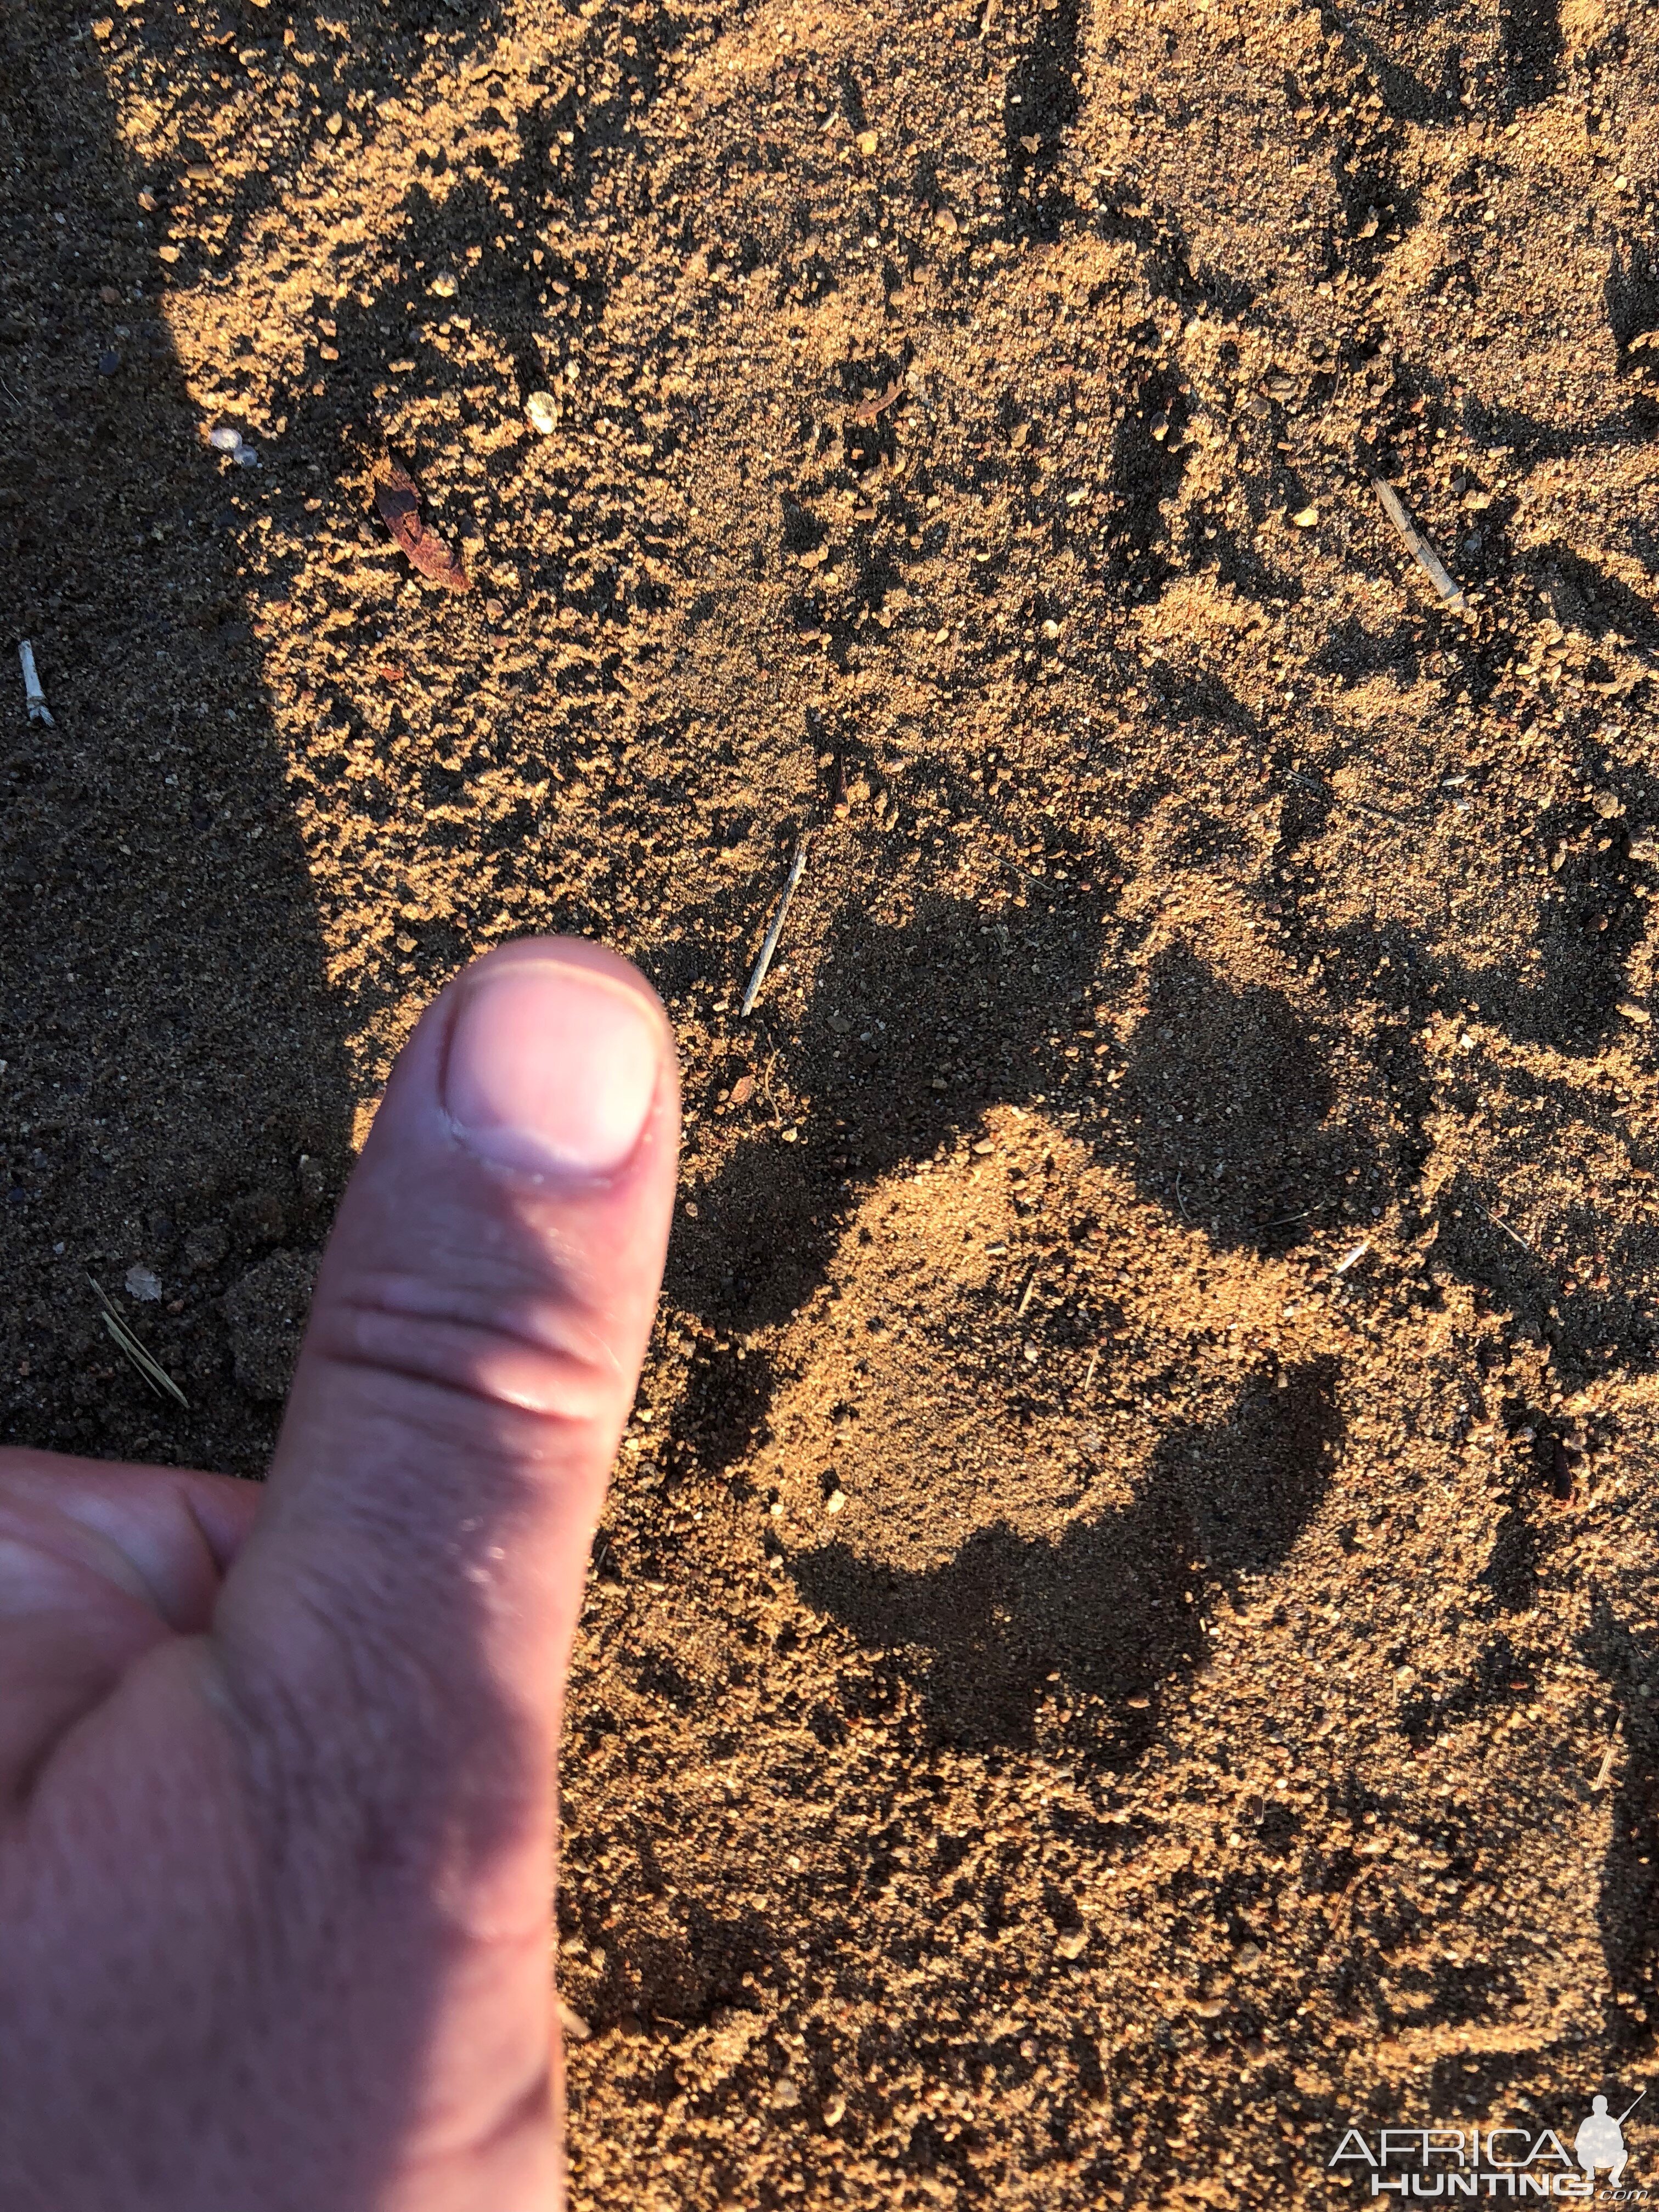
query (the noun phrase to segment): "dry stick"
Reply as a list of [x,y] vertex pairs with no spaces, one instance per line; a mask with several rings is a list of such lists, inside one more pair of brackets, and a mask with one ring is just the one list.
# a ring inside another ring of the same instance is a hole
[[29,720],[53,727],[53,718],[49,711],[37,669],[31,641],[25,639],[20,642],[19,650]]
[[752,1010],[770,966],[793,895],[804,872],[810,841],[805,836],[799,840],[777,909],[764,939],[741,1004],[740,1018],[746,1018]]
[[1455,612],[1466,612],[1467,604],[1462,587],[1455,583],[1432,546],[1415,528],[1394,489],[1381,477],[1372,477],[1372,484],[1382,506],[1409,550],[1431,580],[1441,599]]

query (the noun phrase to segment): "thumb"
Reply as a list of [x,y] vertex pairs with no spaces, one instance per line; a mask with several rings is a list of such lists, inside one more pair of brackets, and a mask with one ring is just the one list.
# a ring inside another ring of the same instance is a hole
[[635,1389],[661,1274],[677,1164],[678,1090],[672,1035],[655,994],[620,957],[585,941],[537,939],[492,952],[465,972],[429,1008],[399,1058],[325,1252],[264,1507],[227,1583],[215,1624],[218,1658],[238,1704],[316,1790],[320,1760],[375,1831],[374,1808],[407,1836],[442,1833],[445,1885],[459,1879],[478,1909],[477,1877],[509,1874],[506,1911],[545,1914],[555,1754],[567,1660],[607,1471]]

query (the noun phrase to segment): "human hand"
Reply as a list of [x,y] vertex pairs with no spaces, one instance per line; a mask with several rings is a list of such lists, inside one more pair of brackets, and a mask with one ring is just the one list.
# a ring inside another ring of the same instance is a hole
[[268,1484],[16,1450],[0,1452],[0,2204],[22,2212],[545,2212],[562,2197],[562,2081],[550,1940],[557,1747],[566,1668],[607,1470],[635,1389],[659,1281],[675,1177],[678,1097],[672,1033],[655,996],[620,958],[583,942],[540,940],[503,948],[476,963],[430,1006],[400,1058],[331,1234]]

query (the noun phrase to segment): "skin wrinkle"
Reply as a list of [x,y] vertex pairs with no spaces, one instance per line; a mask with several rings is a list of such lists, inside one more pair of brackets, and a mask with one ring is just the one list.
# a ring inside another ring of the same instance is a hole
[[[257,1486],[186,1470],[110,1469],[95,1462],[71,1461],[58,1468],[46,1455],[19,1454],[9,1495],[0,1495],[0,1532],[8,1520],[21,1531],[21,1540],[52,1556],[73,1559],[143,1601],[172,1627],[188,1632],[205,1625],[226,1565],[239,1545],[257,1495]],[[88,1479],[78,1484],[66,1479],[69,1468],[83,1469]]]
[[[51,1501],[38,1493],[0,1503],[0,1539],[16,1551],[61,1567],[72,1567],[95,1574],[147,1604],[162,1618],[167,1618],[167,1605],[151,1575],[109,1523],[122,1517],[109,1511],[105,1500],[97,1494]],[[171,1548],[166,1541],[149,1547],[153,1553]]]
[[0,1530],[0,1618],[17,1617],[61,1609],[63,1584],[85,1575],[95,1575],[129,1598],[159,1613],[160,1608],[137,1570],[105,1539],[100,1545],[108,1564],[96,1563],[87,1555],[86,1538],[90,1533],[65,1526],[51,1537],[32,1529],[25,1534]]
[[[200,1553],[181,1558],[177,1540],[152,1548],[148,1560],[131,1545],[132,1516],[120,1512],[106,1496],[94,1494],[64,1499],[58,1510],[72,1522],[104,1540],[109,1553],[129,1567],[138,1581],[138,1594],[146,1596],[158,1616],[176,1631],[185,1631],[203,1624],[210,1613],[222,1575],[210,1547],[203,1540]],[[170,1538],[201,1537],[200,1523],[175,1492],[175,1512],[167,1528]]]
[[[537,1278],[520,1269],[523,1279],[509,1284],[473,1284],[466,1277],[477,1267],[477,1252],[434,1255],[434,1276],[425,1278],[387,1272],[383,1278],[393,1295],[380,1291],[373,1271],[366,1273],[362,1286],[343,1287],[338,1294],[343,1304],[469,1321],[560,1351],[617,1380],[619,1371],[609,1331],[611,1317],[602,1272],[575,1254],[550,1249],[548,1273]],[[556,1241],[533,1211],[526,1223],[514,1223],[514,1231],[552,1249]]]
[[[353,1302],[340,1310],[325,1347],[328,1356],[346,1364],[373,1368],[436,1387],[461,1389],[483,1400],[562,1421],[585,1422],[593,1419],[602,1385],[588,1391],[589,1404],[582,1405],[571,1382],[584,1371],[570,1356],[515,1334],[473,1323],[403,1315]],[[524,1380],[508,1379],[516,1370]]]
[[[319,1348],[318,1364],[335,1370],[359,1394],[361,1415],[367,1423],[381,1414],[388,1427],[411,1410],[411,1401],[441,1456],[465,1449],[473,1463],[486,1471],[566,1462],[583,1425],[573,1419],[533,1413],[476,1393],[406,1374],[389,1373],[381,1364],[344,1360]],[[344,1523],[354,1516],[354,1500],[350,1491],[338,1491],[327,1501],[330,1516]],[[374,1505],[365,1529],[383,1526],[384,1505]],[[487,1437],[479,1431],[479,1411],[491,1415],[494,1433]],[[270,1526],[281,1525],[284,1510],[274,1504],[267,1511]],[[387,1388],[378,1394],[374,1387],[378,1381]]]
[[16,1756],[7,1774],[4,1809],[9,1830],[15,1833],[23,1824],[42,1784],[79,1731],[88,1726],[99,1701],[119,1669],[112,1666],[84,1664],[79,1681],[64,1674],[65,1683],[78,1692],[73,1705],[68,1705],[55,1727],[42,1727],[27,1755]]
[[[232,1530],[225,1528],[215,1528],[203,1512],[198,1498],[193,1489],[185,1488],[180,1494],[181,1505],[195,1526],[221,1581],[228,1570],[245,1528]],[[252,1482],[240,1482],[238,1487],[247,1492],[250,1508],[257,1500],[258,1486]]]
[[554,2099],[554,2082],[551,2067],[536,2069],[529,2081],[503,2097],[500,2113],[491,2122],[465,2142],[447,2146],[435,2146],[414,2156],[407,2163],[404,2174],[411,2180],[440,2174],[443,2168],[489,2152],[531,2124],[543,2120]]
[[470,1285],[448,1273],[438,1283],[383,1270],[365,1273],[358,1284],[341,1287],[337,1294],[343,1305],[392,1316],[443,1320],[489,1330],[585,1365],[601,1365],[605,1355],[603,1303],[582,1304],[567,1282],[560,1280],[556,1295],[550,1295],[545,1283]]
[[100,1668],[106,1681],[100,1700],[87,1693],[70,1709],[57,1731],[43,1738],[45,1747],[33,1763],[19,1768],[17,1785],[14,1792],[14,1809],[25,1826],[33,1822],[36,1827],[63,1818],[55,1794],[49,1796],[57,1777],[75,1761],[77,1739],[94,1729],[100,1712],[130,1689],[143,1668],[171,1663],[204,1641],[198,1638],[170,1638],[151,1615],[143,1622],[144,1642]]

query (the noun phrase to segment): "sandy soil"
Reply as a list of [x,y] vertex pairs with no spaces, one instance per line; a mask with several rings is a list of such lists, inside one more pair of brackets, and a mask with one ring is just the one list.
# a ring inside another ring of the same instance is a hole
[[[1655,950],[1659,352],[1659,11],[1650,0],[1239,6],[1231,0],[639,6],[125,0],[97,20],[50,1],[7,15],[0,55],[0,488],[7,624],[34,640],[57,726],[30,726],[3,673],[3,1437],[254,1469],[267,1446],[328,1215],[392,1055],[422,1000],[472,951],[528,929],[602,933],[657,981],[682,1036],[688,1099],[684,1188],[662,1319],[596,1559],[570,1712],[559,1974],[587,2035],[571,2068],[577,2204],[1080,2207],[1316,2200],[1347,2123],[1575,2124],[1598,2087],[1627,2103],[1652,2062],[1659,1813]],[[473,579],[464,594],[416,574],[371,509],[370,477],[390,453]],[[188,1414],[148,1394],[100,1329],[89,1272],[188,1394]],[[738,1002],[798,837],[812,833],[805,878],[755,1015]],[[1377,506],[1383,472],[1467,593],[1447,608]],[[206,443],[223,423],[260,451],[244,469]]]

